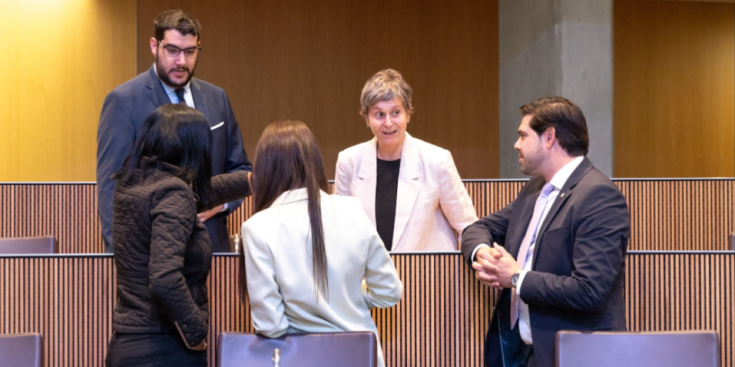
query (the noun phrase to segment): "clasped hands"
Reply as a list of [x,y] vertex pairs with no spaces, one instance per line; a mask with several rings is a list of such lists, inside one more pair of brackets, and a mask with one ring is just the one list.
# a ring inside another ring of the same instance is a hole
[[501,246],[494,242],[493,247],[482,246],[475,254],[475,260],[472,265],[477,279],[485,285],[496,288],[511,288],[511,277],[516,273],[522,269],[511,255]]

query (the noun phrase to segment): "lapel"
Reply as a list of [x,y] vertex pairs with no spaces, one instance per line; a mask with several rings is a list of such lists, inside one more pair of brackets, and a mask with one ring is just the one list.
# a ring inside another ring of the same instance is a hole
[[208,107],[206,95],[202,92],[200,83],[193,77],[190,82],[190,88],[194,102],[195,108],[203,114],[210,127],[220,123],[220,121],[213,121],[208,114]]
[[421,188],[420,175],[420,159],[417,147],[412,137],[406,132],[401,158],[397,191],[396,210],[396,216],[394,226],[393,244],[392,248],[395,249],[404,232],[414,207],[416,200]]
[[146,93],[149,98],[155,106],[157,108],[164,104],[171,103],[171,102],[162,86],[161,82],[156,73],[154,66],[149,69],[148,77],[148,81],[146,85]]
[[590,161],[585,157],[583,160],[570,176],[560,190],[558,195],[540,227],[537,237],[536,245],[534,249],[532,269],[535,268],[535,265],[538,258],[538,253],[541,243],[537,240],[542,238],[543,233],[544,233],[553,219],[560,209],[573,193],[573,189],[585,174],[593,167]]
[[375,213],[377,162],[377,138],[374,138],[365,145],[364,150],[360,155],[361,159],[357,176],[358,179],[354,181],[355,195],[360,201],[368,217],[372,222],[375,227],[376,224]]

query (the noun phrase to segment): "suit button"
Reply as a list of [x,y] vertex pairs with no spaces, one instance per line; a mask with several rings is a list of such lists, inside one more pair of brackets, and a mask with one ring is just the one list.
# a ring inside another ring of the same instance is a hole
[[190,334],[187,333],[186,336],[188,339],[190,336]]
[[186,325],[182,325],[182,330],[186,330]]

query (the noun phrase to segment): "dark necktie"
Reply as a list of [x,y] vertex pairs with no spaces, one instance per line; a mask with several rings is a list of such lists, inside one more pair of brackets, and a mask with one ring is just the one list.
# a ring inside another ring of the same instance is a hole
[[175,93],[179,101],[179,104],[182,104],[187,105],[186,101],[184,97],[185,89],[183,88],[177,88],[176,90],[175,88]]

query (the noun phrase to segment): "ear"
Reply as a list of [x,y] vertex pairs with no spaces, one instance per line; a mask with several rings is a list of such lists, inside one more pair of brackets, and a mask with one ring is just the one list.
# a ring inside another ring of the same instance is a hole
[[557,139],[556,140],[555,128],[551,127],[548,127],[542,136],[542,141],[544,145],[547,149],[551,149],[552,145],[553,146]]
[[149,41],[152,54],[155,58],[157,52],[158,46],[158,41],[154,38],[156,37],[151,37],[151,38]]

